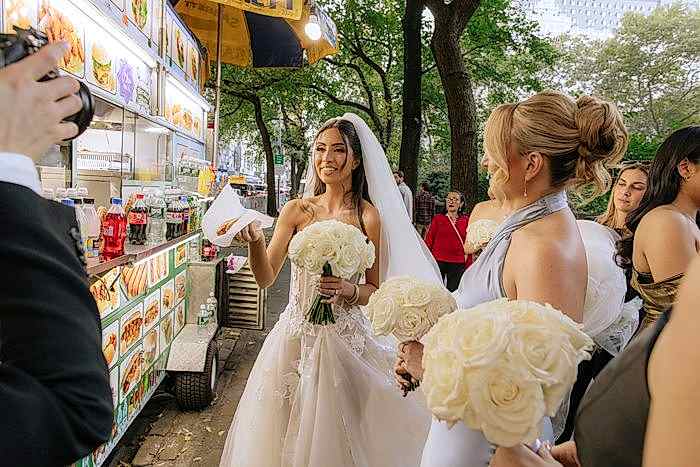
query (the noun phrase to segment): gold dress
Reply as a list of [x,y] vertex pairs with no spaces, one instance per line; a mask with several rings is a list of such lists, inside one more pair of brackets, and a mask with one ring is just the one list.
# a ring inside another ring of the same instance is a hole
[[643,306],[644,316],[639,331],[644,329],[658,320],[674,304],[678,288],[685,274],[680,273],[658,282],[654,282],[651,274],[640,272],[633,270],[630,284],[639,294],[643,301]]

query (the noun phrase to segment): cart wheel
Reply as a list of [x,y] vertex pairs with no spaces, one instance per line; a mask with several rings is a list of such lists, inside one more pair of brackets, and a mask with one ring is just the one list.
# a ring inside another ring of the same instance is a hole
[[178,372],[174,374],[175,384],[175,396],[179,407],[183,410],[201,410],[208,406],[214,398],[215,388],[217,380],[218,348],[215,341],[213,339],[207,347],[207,351],[204,370],[201,372]]

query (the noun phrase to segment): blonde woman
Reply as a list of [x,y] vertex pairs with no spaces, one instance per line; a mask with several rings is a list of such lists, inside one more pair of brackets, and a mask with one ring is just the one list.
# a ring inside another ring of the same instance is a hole
[[[610,187],[610,178],[605,166],[618,162],[627,148],[628,136],[620,113],[613,104],[591,97],[581,97],[576,101],[560,93],[542,92],[516,104],[501,105],[494,110],[486,123],[485,134],[485,149],[488,156],[488,170],[491,175],[490,190],[511,214],[500,226],[481,256],[464,274],[459,289],[455,294],[460,308],[467,308],[500,298],[522,299],[551,304],[578,322],[582,321],[588,273],[585,248],[575,218],[569,207],[565,191],[567,187],[590,185],[600,194]],[[449,430],[446,424],[434,420],[423,452],[422,467],[475,467],[488,465],[492,450],[482,433],[458,423]],[[403,344],[395,372],[401,377],[406,377],[406,372],[420,380],[423,373],[422,362],[423,346],[418,341]],[[541,439],[552,441],[554,437],[550,421],[545,419],[542,426]]]

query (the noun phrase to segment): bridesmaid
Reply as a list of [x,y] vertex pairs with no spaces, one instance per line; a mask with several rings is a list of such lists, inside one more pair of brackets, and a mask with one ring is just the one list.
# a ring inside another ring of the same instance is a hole
[[648,187],[639,207],[627,216],[627,226],[632,234],[619,243],[620,265],[632,270],[631,285],[637,290],[644,302],[644,315],[640,329],[647,327],[658,319],[674,302],[677,289],[689,264],[700,249],[700,139],[700,126],[691,126],[677,131],[667,138],[659,149],[650,169]]
[[546,445],[536,454],[527,447],[499,448],[491,462],[491,467],[595,467],[608,466],[623,467],[656,466],[697,467],[700,463],[700,452],[697,448],[698,421],[700,417],[700,371],[700,347],[696,344],[700,329],[700,322],[697,318],[697,305],[700,301],[700,257],[696,256],[679,290],[678,299],[672,313],[664,314],[637,337],[623,353],[609,364],[594,383],[584,399],[577,418],[575,440],[549,449]]
[[[504,297],[547,303],[562,311],[576,321],[582,322],[588,272],[584,245],[574,216],[568,204],[565,188],[593,184],[599,193],[609,189],[610,181],[606,166],[616,163],[626,151],[628,137],[620,113],[613,104],[591,97],[582,97],[575,101],[561,93],[543,92],[519,103],[502,105],[495,109],[486,123],[485,143],[490,175],[490,190],[508,212],[513,212],[500,226],[477,260],[465,273],[455,296],[460,307],[467,308]],[[481,432],[469,429],[462,423],[448,429],[445,423],[433,421],[422,459],[422,467],[478,467],[488,465],[491,448]],[[407,373],[420,380],[423,372],[422,363],[423,346],[418,341],[401,344],[401,352],[395,368],[400,382]],[[553,434],[549,420],[543,420],[542,439],[552,439]]]

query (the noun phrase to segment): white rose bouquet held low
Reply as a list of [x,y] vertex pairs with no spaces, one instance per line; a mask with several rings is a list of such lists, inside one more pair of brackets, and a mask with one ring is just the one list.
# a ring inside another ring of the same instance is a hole
[[[378,335],[387,335],[392,334],[401,342],[421,339],[438,321],[441,316],[453,312],[457,307],[456,301],[450,292],[440,285],[406,276],[402,276],[387,280],[371,295],[368,304],[365,308],[365,313],[372,326],[374,333]],[[416,388],[417,384],[412,383],[403,395]]]
[[511,447],[521,443],[532,443],[538,437],[543,416],[553,417],[576,379],[578,365],[581,361],[590,359],[593,342],[572,319],[550,306],[522,300],[499,299],[465,310],[459,310],[440,319],[424,338],[424,350],[422,363],[424,370],[422,385],[429,409],[440,420],[446,421],[451,426],[462,420],[470,428],[482,431],[489,442],[498,446]]
[[[293,237],[289,245],[288,252],[290,259],[294,264],[312,274],[337,277],[347,280],[371,267],[375,260],[375,247],[360,230],[354,226],[334,220],[328,220],[311,224]],[[323,325],[335,322],[331,304],[324,300],[319,293],[314,300],[307,314],[307,318],[310,323]]]

